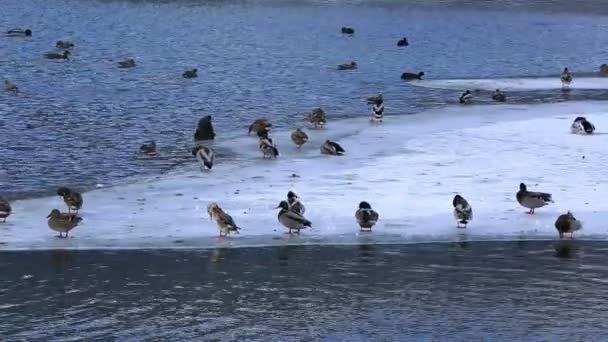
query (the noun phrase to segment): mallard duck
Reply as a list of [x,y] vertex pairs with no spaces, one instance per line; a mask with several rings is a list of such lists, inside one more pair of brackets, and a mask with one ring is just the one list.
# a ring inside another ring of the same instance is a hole
[[372,96],[367,98],[367,104],[375,104],[382,103],[383,101],[383,96],[384,95],[380,94],[377,96]]
[[473,96],[470,90],[466,90],[460,97],[459,99],[459,103],[464,104],[468,104],[472,103],[473,99]]
[[600,73],[605,76],[608,75],[608,64],[602,64],[600,67]]
[[582,226],[581,222],[576,219],[570,211],[565,214],[563,214],[558,217],[555,223],[555,226],[558,231],[560,239],[564,238],[564,233],[571,233],[570,237],[572,238],[575,231],[580,230]]
[[595,130],[595,126],[584,117],[577,117],[574,121],[571,126],[571,132],[574,134],[593,134]]
[[505,102],[506,100],[506,95],[498,89],[496,89],[494,93],[492,95],[492,100],[496,101],[497,102]]
[[469,221],[473,220],[473,214],[472,207],[468,203],[463,197],[459,195],[455,195],[453,199],[454,216],[457,221],[457,228],[466,228]]
[[207,210],[210,219],[214,219],[219,227],[219,236],[227,236],[229,233],[234,232],[238,234],[240,229],[235,223],[232,217],[220,208],[217,203],[213,202],[208,205]]
[[529,214],[534,214],[536,208],[543,207],[553,201],[552,199],[552,195],[548,193],[536,192],[531,192],[527,191],[527,186],[523,183],[520,184],[520,190],[516,193],[516,198],[520,205],[530,209]]
[[314,128],[323,127],[326,123],[326,115],[324,111],[320,108],[316,108],[311,111],[311,112],[306,114],[306,119],[313,124]]
[[272,141],[273,140],[267,137],[265,137],[260,139],[259,146],[260,151],[262,151],[264,159],[269,158],[276,158],[279,154],[278,150],[276,146]]
[[23,29],[14,29],[7,31],[7,36],[12,37],[31,37],[32,35],[32,31],[29,29],[21,30]]
[[355,32],[353,28],[347,27],[342,27],[341,30],[342,33],[345,34],[354,34],[354,32]]
[[7,92],[18,92],[19,90],[17,86],[13,83],[7,80],[5,80],[4,83],[4,90]]
[[214,152],[211,148],[205,146],[199,145],[192,149],[192,153],[198,161],[202,171],[205,167],[210,170],[211,170],[214,164],[215,159]]
[[371,109],[371,116],[370,121],[373,122],[382,122],[385,108],[384,106],[382,97],[380,97],[376,103],[374,103]]
[[65,187],[60,187],[57,191],[58,195],[63,197],[63,199],[68,208],[68,212],[70,215],[72,211],[78,212],[81,208],[83,204],[83,199],[82,195],[78,192],[69,188]]
[[45,54],[45,56],[47,59],[51,59],[55,60],[60,59],[68,59],[70,55],[70,51],[66,50],[64,50],[63,53],[50,52]]
[[321,145],[320,149],[322,154],[335,155],[342,155],[345,151],[338,143],[328,140],[327,140]]
[[268,132],[272,129],[272,124],[269,120],[264,118],[259,118],[261,119],[257,119],[249,126],[248,133],[249,134],[251,134],[251,132],[256,132],[254,133],[258,134],[261,132]]
[[568,68],[564,68],[564,69],[560,76],[560,79],[562,83],[562,87],[564,88],[568,88],[571,83],[573,79],[573,78]]
[[120,60],[118,63],[118,67],[121,68],[132,68],[136,66],[135,60],[133,58],[129,58],[121,62]]
[[305,211],[305,207],[301,202],[299,196],[296,195],[293,191],[289,191],[287,195],[287,201],[289,205],[289,210],[290,210],[300,215],[304,215]]
[[291,139],[297,146],[299,148],[307,142],[309,138],[307,134],[299,128],[296,129],[296,130],[292,132],[291,137]]
[[73,46],[75,46],[73,42],[60,40],[56,42],[56,47],[60,49],[70,49],[75,47]]
[[195,68],[191,70],[187,70],[182,74],[183,78],[187,78],[189,79],[198,77],[197,73],[197,69]]
[[284,226],[289,229],[290,235],[294,229],[299,235],[301,229],[310,228],[312,227],[312,223],[303,216],[293,211],[289,210],[289,206],[287,201],[281,201],[277,209],[279,208],[281,209],[278,214],[278,219],[280,223]]
[[6,222],[7,217],[11,215],[12,209],[8,200],[0,196],[0,218],[2,223]]
[[[77,226],[83,219],[75,214],[62,213],[57,209],[53,209],[49,215],[47,216],[48,220],[48,225],[50,229],[60,233],[58,237],[63,238],[67,238],[69,232]],[[65,236],[62,234],[65,233]]]
[[338,65],[338,70],[353,70],[357,69],[357,65],[356,62],[349,62],[351,63],[342,64]]
[[157,147],[156,142],[152,140],[153,141],[150,141],[141,145],[139,149],[140,153],[145,154],[151,156],[153,156],[157,154]]
[[425,73],[421,71],[422,72],[416,73],[405,72],[401,74],[401,79],[406,80],[422,80],[423,76],[424,78]]
[[371,206],[368,202],[363,201],[359,203],[359,207],[355,214],[355,217],[360,227],[360,230],[365,231],[363,230],[371,231],[372,227],[376,224],[379,218],[379,214],[374,210],[373,210]]
[[409,44],[409,43],[406,37],[403,37],[402,39],[398,41],[397,46],[402,47],[408,46]]

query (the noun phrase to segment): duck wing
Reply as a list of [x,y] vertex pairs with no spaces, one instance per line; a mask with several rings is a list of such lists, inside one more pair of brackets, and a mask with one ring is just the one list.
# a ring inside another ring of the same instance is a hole
[[538,192],[527,192],[527,197],[533,198],[536,199],[541,199],[546,202],[553,202],[552,199],[552,195],[548,193]]
[[228,227],[229,225],[229,229],[232,230],[238,231],[240,229],[235,223],[232,217],[228,214],[224,212],[220,212],[222,213],[219,213],[219,219],[224,222]]
[[304,226],[309,227],[313,226],[311,222],[301,215],[295,212],[291,211],[285,211],[282,215],[284,218],[298,223],[303,225]]
[[345,150],[337,143],[330,141],[329,144],[330,145],[334,148],[337,154],[341,154],[345,152]]

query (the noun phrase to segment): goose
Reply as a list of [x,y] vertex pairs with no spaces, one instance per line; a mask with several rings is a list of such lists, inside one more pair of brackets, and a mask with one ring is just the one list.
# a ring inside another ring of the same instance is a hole
[[64,50],[63,53],[50,52],[45,54],[45,57],[48,59],[56,60],[61,59],[68,59],[70,55],[70,51],[66,50]]
[[558,217],[555,223],[555,226],[558,231],[560,239],[564,238],[564,233],[571,233],[570,238],[572,238],[575,231],[580,230],[582,226],[581,222],[576,219],[570,211],[565,214],[563,214]]
[[401,78],[401,79],[406,80],[422,80],[422,79],[425,75],[425,73],[421,71],[422,72],[414,73],[406,72],[402,73]]
[[119,61],[118,63],[118,67],[121,68],[132,68],[136,66],[135,60],[132,58],[128,58],[123,61]]
[[269,137],[265,137],[260,139],[259,146],[258,146],[261,152],[262,151],[264,160],[265,159],[271,159],[276,158],[279,154],[278,150],[275,144],[273,144],[272,139],[268,138]]
[[293,191],[289,191],[287,195],[287,201],[289,206],[289,210],[290,210],[300,215],[304,215],[305,211],[305,207],[301,202],[299,196],[296,195]]
[[320,149],[322,154],[335,155],[342,155],[345,151],[338,143],[328,140],[327,140],[321,145]]
[[0,218],[2,223],[6,222],[7,217],[9,217],[12,211],[12,209],[8,200],[7,200],[1,196],[0,197]]
[[372,227],[376,224],[379,218],[379,214],[374,210],[373,210],[371,206],[368,202],[363,201],[359,203],[359,207],[355,213],[355,217],[360,227],[361,232],[362,231],[366,230],[371,232]]
[[[67,238],[69,232],[77,226],[83,219],[75,214],[66,213],[62,213],[57,209],[53,209],[49,215],[47,216],[48,220],[48,227],[52,230],[59,232],[59,238]],[[65,233],[65,236],[62,234]]]
[[7,80],[5,80],[4,83],[4,90],[7,92],[13,92],[15,93],[19,91],[19,88],[13,83]]
[[20,29],[13,29],[8,31],[7,32],[7,36],[12,37],[31,37],[32,35],[32,31],[29,29],[24,29],[26,30]]
[[552,202],[552,195],[548,193],[536,192],[531,192],[527,191],[527,187],[524,183],[520,183],[520,190],[516,194],[516,198],[520,205],[530,209],[529,214],[534,214],[536,208],[540,208],[545,206]]
[[140,153],[145,154],[151,156],[153,156],[157,154],[157,146],[155,141],[153,140],[151,141],[150,141],[141,145],[139,149]]
[[354,34],[355,32],[353,28],[347,27],[342,27],[341,30],[342,33],[345,34]]
[[60,40],[56,42],[56,47],[60,49],[69,49],[74,48],[75,44],[73,42]]
[[299,128],[296,129],[296,130],[292,132],[291,137],[291,139],[297,146],[299,148],[307,142],[309,138],[307,134]]
[[320,108],[316,108],[311,111],[311,112],[306,114],[306,117],[310,123],[312,123],[314,128],[323,127],[326,123],[326,115],[324,111]]
[[470,90],[466,90],[460,97],[459,99],[459,103],[464,104],[468,104],[472,103],[473,97],[473,96]]
[[496,101],[497,102],[505,102],[506,100],[506,95],[498,89],[496,89],[494,93],[492,95],[492,100]]
[[281,201],[277,209],[280,208],[281,209],[278,214],[278,219],[281,224],[288,229],[290,234],[292,233],[292,230],[295,230],[298,235],[301,229],[310,228],[312,227],[312,223],[303,216],[293,211],[289,210],[289,206],[287,201]]
[[63,197],[64,201],[68,208],[68,214],[71,214],[72,211],[78,212],[81,208],[83,204],[83,198],[81,193],[66,187],[60,187],[57,191],[58,195]]
[[191,70],[187,70],[183,72],[182,77],[185,78],[189,79],[198,77],[197,73],[197,69],[195,68]]
[[349,62],[351,63],[347,63],[338,65],[338,70],[353,70],[357,69],[357,65],[356,62]]
[[232,217],[220,208],[217,203],[213,202],[208,205],[207,210],[210,219],[214,219],[218,225],[220,237],[225,236],[232,232],[239,233],[240,228],[236,225]]
[[571,126],[571,133],[576,134],[583,134],[581,135],[589,134],[593,134],[595,130],[595,126],[584,117],[577,117],[574,121]]
[[403,37],[402,39],[398,41],[397,46],[402,47],[408,46],[409,44],[409,43],[406,37]]
[[198,145],[192,149],[192,153],[196,158],[200,165],[202,171],[205,168],[211,170],[214,164],[215,158],[213,149],[200,145]]
[[463,197],[459,195],[455,195],[453,199],[454,216],[457,221],[457,228],[466,228],[469,221],[473,220],[473,213],[472,208],[467,201]]
[[268,119],[264,118],[259,118],[261,119],[257,119],[249,126],[248,133],[249,134],[253,133],[254,131],[257,135],[261,132],[268,132],[272,129],[272,124]]
[[573,80],[573,78],[568,68],[564,68],[564,69],[560,76],[560,79],[562,83],[562,87],[565,88],[569,88],[570,85]]

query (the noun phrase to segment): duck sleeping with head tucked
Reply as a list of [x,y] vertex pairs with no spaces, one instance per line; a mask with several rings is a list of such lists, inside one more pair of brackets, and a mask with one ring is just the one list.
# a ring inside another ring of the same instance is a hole
[[571,133],[576,134],[586,135],[587,134],[593,134],[595,130],[595,126],[584,117],[577,117],[574,121],[571,126]]
[[457,228],[466,228],[468,223],[473,219],[473,213],[472,208],[466,200],[460,195],[455,195],[453,202],[454,212],[454,216],[457,221]]
[[371,205],[368,202],[362,201],[359,206],[355,213],[355,217],[360,227],[360,231],[371,231],[372,227],[376,224],[379,219],[379,215],[376,211],[372,209]]

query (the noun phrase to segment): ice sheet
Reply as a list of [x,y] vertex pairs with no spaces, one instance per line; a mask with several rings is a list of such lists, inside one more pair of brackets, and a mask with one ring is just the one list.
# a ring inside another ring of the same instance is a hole
[[[58,239],[47,227],[45,216],[54,208],[66,209],[60,197],[33,199],[13,202],[14,213],[5,224],[0,224],[0,249],[91,248],[163,248],[303,244],[400,243],[436,241],[557,238],[553,224],[558,215],[570,209],[585,225],[574,237],[581,239],[607,239],[608,202],[604,198],[608,190],[607,155],[604,150],[608,142],[608,111],[603,103],[585,102],[527,106],[520,105],[451,107],[408,116],[388,116],[382,125],[370,126],[366,117],[337,122],[332,120],[324,130],[307,130],[312,140],[300,151],[291,144],[288,132],[275,132],[273,136],[282,153],[277,160],[263,160],[253,137],[216,142],[218,147],[232,146],[240,155],[234,162],[219,160],[212,171],[202,173],[194,163],[186,169],[123,186],[96,190],[84,194],[83,223],[71,233],[69,239]],[[276,207],[289,190],[297,192],[308,209],[306,215],[313,223],[314,228],[297,236],[288,236],[278,223]],[[520,182],[528,183],[530,189],[554,193],[555,204],[537,210],[534,216],[526,215],[514,198]],[[242,234],[220,239],[214,222],[208,220],[205,209],[210,201],[217,201],[243,229]],[[354,219],[355,208],[361,200],[369,201],[380,214],[380,221],[372,233],[360,233]],[[466,230],[458,230],[452,215],[452,196],[461,193],[473,207],[475,218]],[[593,136],[579,136],[568,133],[571,120],[582,114],[595,124],[598,133]],[[343,157],[321,156],[318,148],[326,137],[335,138],[347,151]]]
[[[562,85],[558,76],[551,78],[520,78],[498,79],[463,79],[441,80],[426,80],[410,82],[410,84],[423,87],[444,89],[463,90],[472,90],[477,89],[491,91],[498,89],[509,91],[544,90],[561,89]],[[589,90],[608,89],[608,77],[575,77],[570,86],[571,89]]]

